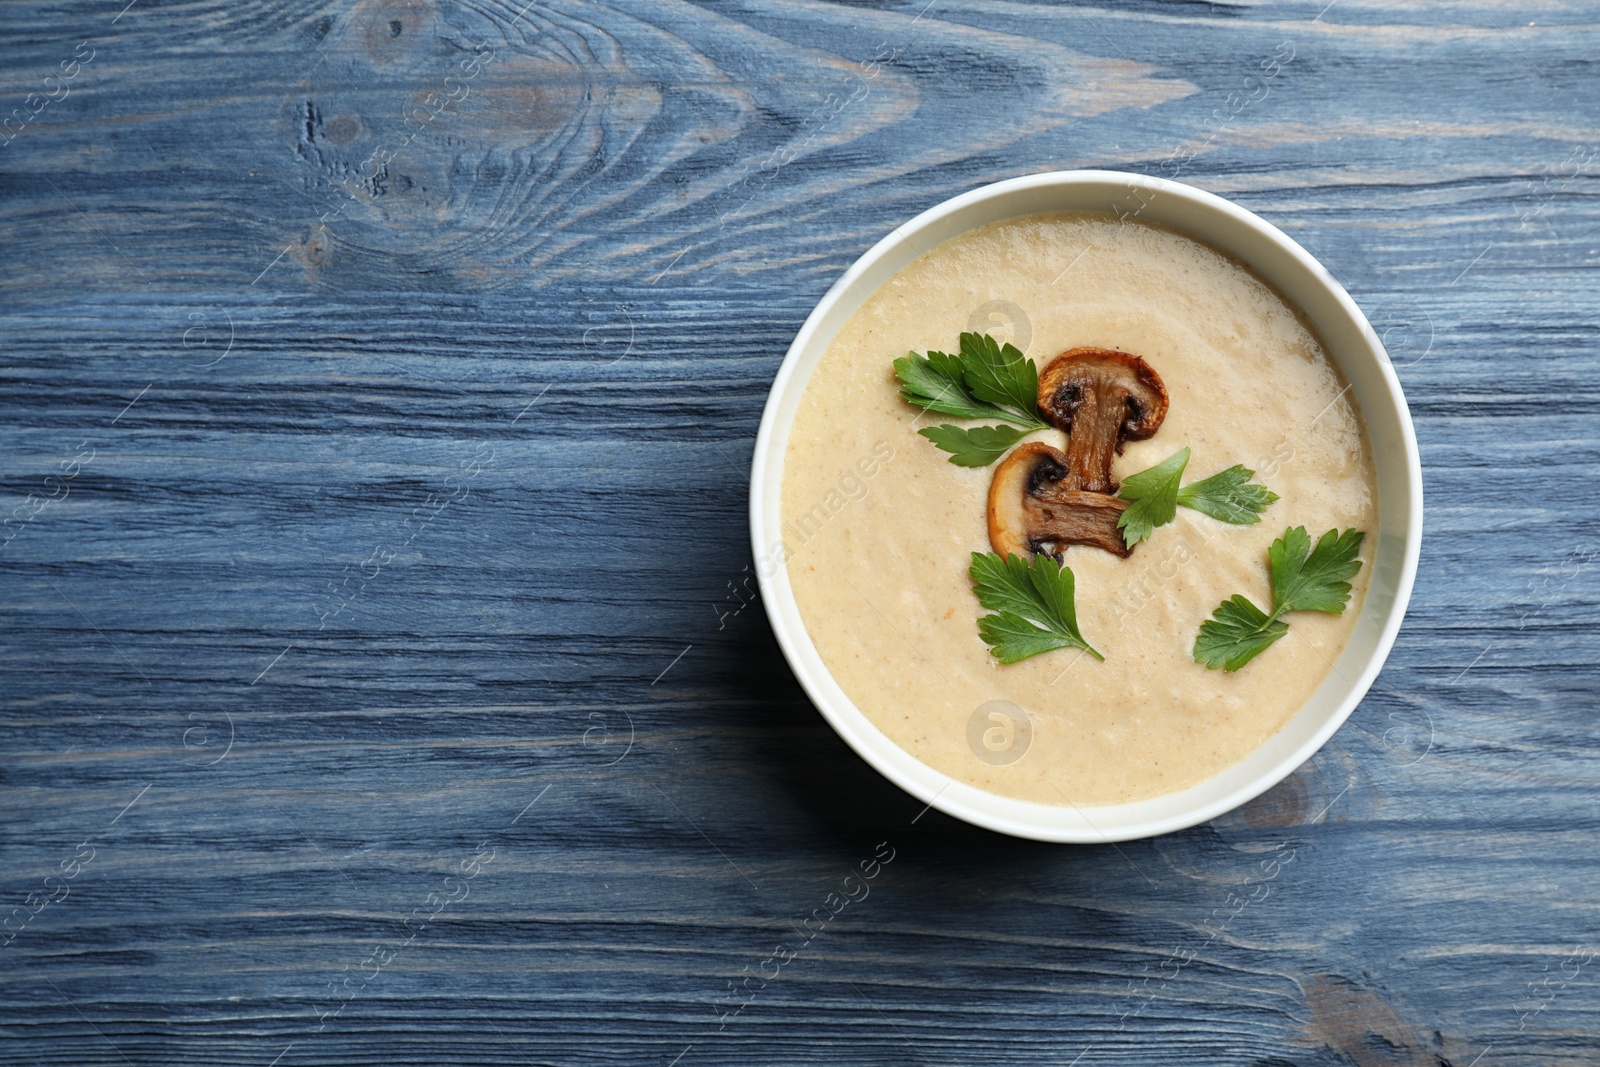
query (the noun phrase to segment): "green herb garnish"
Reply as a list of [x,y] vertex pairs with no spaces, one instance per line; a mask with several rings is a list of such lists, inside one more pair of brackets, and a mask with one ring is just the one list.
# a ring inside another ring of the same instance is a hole
[[965,333],[960,335],[960,355],[929,351],[926,356],[913,352],[893,363],[903,398],[923,409],[963,418],[1000,420],[1021,428],[994,426],[967,428],[946,424],[918,431],[951,456],[950,462],[964,466],[987,466],[1030,431],[1048,427],[1037,406],[1038,374],[1036,365],[1010,343],[1001,345],[985,334]]
[[1255,473],[1240,464],[1198,482],[1180,488],[1180,479],[1191,454],[1187,446],[1157,465],[1125,478],[1118,495],[1131,503],[1119,518],[1118,524],[1129,547],[1148,539],[1154,528],[1173,522],[1178,505],[1188,507],[1230,524],[1252,524],[1259,521],[1261,510],[1280,498],[1264,486],[1250,482]]
[[1130,548],[1148,538],[1155,527],[1172,522],[1176,515],[1180,478],[1190,456],[1190,449],[1184,448],[1159,464],[1124,479],[1118,496],[1131,502],[1118,518],[1118,527],[1122,530],[1124,540]]
[[1013,409],[1023,415],[1018,424],[1042,428],[1047,425],[1038,409],[1038,374],[1036,365],[1014,346],[1008,343],[1001,345],[988,335],[968,332],[960,335],[961,360],[964,379],[975,396],[990,403]]
[[1290,612],[1311,610],[1342,615],[1352,590],[1349,580],[1360,570],[1361,563],[1357,558],[1365,533],[1357,530],[1328,530],[1313,547],[1305,527],[1293,527],[1272,543],[1269,554],[1273,610],[1267,615],[1241,594],[1223,601],[1212,617],[1201,625],[1193,650],[1193,659],[1211,669],[1237,670],[1288,632],[1280,617]]
[[941,449],[951,454],[950,463],[968,467],[983,467],[991,464],[1031,431],[1011,426],[977,426],[969,429],[944,424],[918,431]]
[[1196,510],[1225,523],[1241,525],[1252,524],[1260,521],[1260,513],[1280,497],[1261,484],[1250,482],[1256,472],[1241,465],[1236,465],[1219,473],[1181,488],[1177,497],[1178,504]]
[[995,553],[973,553],[969,573],[980,604],[993,613],[980,618],[978,626],[982,639],[991,646],[991,654],[1002,663],[1011,664],[1041,653],[1069,647],[1080,649],[1103,661],[1104,657],[1084,640],[1078,628],[1075,607],[1075,582],[1072,570],[1046,555],[1035,556],[1031,563],[1013,554],[1003,559]]

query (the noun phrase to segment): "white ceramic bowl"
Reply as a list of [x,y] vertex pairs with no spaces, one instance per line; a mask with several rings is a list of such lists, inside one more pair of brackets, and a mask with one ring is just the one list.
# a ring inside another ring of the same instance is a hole
[[[1147,837],[1186,828],[1225,813],[1266,791],[1311,757],[1347,718],[1373,683],[1394,641],[1411,591],[1419,554],[1422,520],[1422,485],[1417,443],[1400,385],[1379,337],[1341,285],[1303,248],[1265,220],[1221,198],[1180,183],[1130,173],[1066,170],[1012,179],[974,190],[925,211],[878,242],[837,280],[806,320],[782,362],[765,408],[754,452],[750,502],[752,535],[763,599],[778,641],[798,679],[825,718],[849,745],[883,775],[920,800],[964,821],[1005,833],[1044,841],[1094,843]],[[914,258],[953,236],[992,222],[1035,213],[1076,210],[1121,212],[1169,227],[1228,253],[1254,269],[1306,315],[1350,384],[1367,428],[1377,469],[1380,518],[1371,583],[1351,638],[1329,676],[1293,718],[1261,747],[1225,771],[1182,791],[1131,803],[1088,807],[1052,806],[1018,800],[976,789],[924,764],[892,742],[858,709],[835,681],[808,634],[779,554],[781,480],[789,436],[806,382],[837,332],[869,295]]]

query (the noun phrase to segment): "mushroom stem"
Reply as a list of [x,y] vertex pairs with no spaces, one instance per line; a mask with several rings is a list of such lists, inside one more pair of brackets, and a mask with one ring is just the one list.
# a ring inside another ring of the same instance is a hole
[[1073,430],[1070,434],[1066,451],[1069,480],[1086,492],[1105,494],[1114,493],[1119,488],[1111,474],[1113,456],[1120,451],[1116,430],[1120,424],[1125,402],[1123,397],[1114,393],[1108,396],[1099,383],[1091,381],[1083,386],[1081,396],[1071,419]]
[[1083,544],[1101,548],[1125,559],[1133,549],[1126,544],[1118,523],[1122,512],[1129,504],[1115,495],[1053,488],[1029,501],[1028,508],[1033,521],[1028,547],[1035,553],[1042,552],[1061,560],[1064,549],[1071,544]]

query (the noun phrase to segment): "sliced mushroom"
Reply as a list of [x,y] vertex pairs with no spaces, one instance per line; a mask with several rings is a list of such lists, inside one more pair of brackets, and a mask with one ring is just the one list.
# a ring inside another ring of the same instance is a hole
[[1069,435],[1066,457],[1068,471],[1067,488],[1094,493],[1115,493],[1119,487],[1112,475],[1112,456],[1121,453],[1123,441],[1149,438],[1161,426],[1168,408],[1168,396],[1160,377],[1141,357],[1102,348],[1086,347],[1071,350],[1057,357],[1040,375],[1038,402],[1048,419]]
[[1040,375],[1038,404],[1049,420],[1069,436],[1065,453],[1039,441],[1015,449],[997,468],[990,489],[988,519],[991,545],[1000,556],[1043,552],[1059,560],[1068,544],[1092,545],[1126,558],[1131,552],[1116,524],[1128,503],[1114,495],[1119,487],[1112,474],[1112,458],[1121,452],[1123,441],[1149,438],[1163,423],[1169,402],[1162,380],[1142,358],[1111,350],[1085,346],[1059,355]]
[[988,505],[988,530],[992,547],[1001,557],[1042,552],[1060,561],[1066,546],[1073,544],[1092,545],[1126,558],[1131,552],[1116,523],[1128,503],[1114,495],[1071,488],[1070,456],[1043,442],[1031,442],[1018,447],[998,466],[991,484]]

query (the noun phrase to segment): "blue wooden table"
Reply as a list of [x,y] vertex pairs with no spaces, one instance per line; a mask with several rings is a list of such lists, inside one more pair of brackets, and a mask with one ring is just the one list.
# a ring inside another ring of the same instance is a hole
[[[1600,22],[1584,3],[1177,2],[384,0],[25,0],[0,5],[0,445],[3,449],[0,1064],[928,1064],[1576,1065],[1600,1062],[1596,573],[1600,570]],[[1314,761],[1245,810],[1171,837],[1106,847],[1053,847],[1006,839],[925,811],[851,755],[802,696],[748,583],[747,465],[764,395],[789,339],[838,272],[903,219],[950,196],[1003,177],[1083,165],[1161,174],[1228,196],[1281,226],[1333,269],[1385,334],[1412,406],[1426,470],[1428,517],[1416,598],[1374,692]],[[844,875],[875,863],[870,895],[832,910]]]

